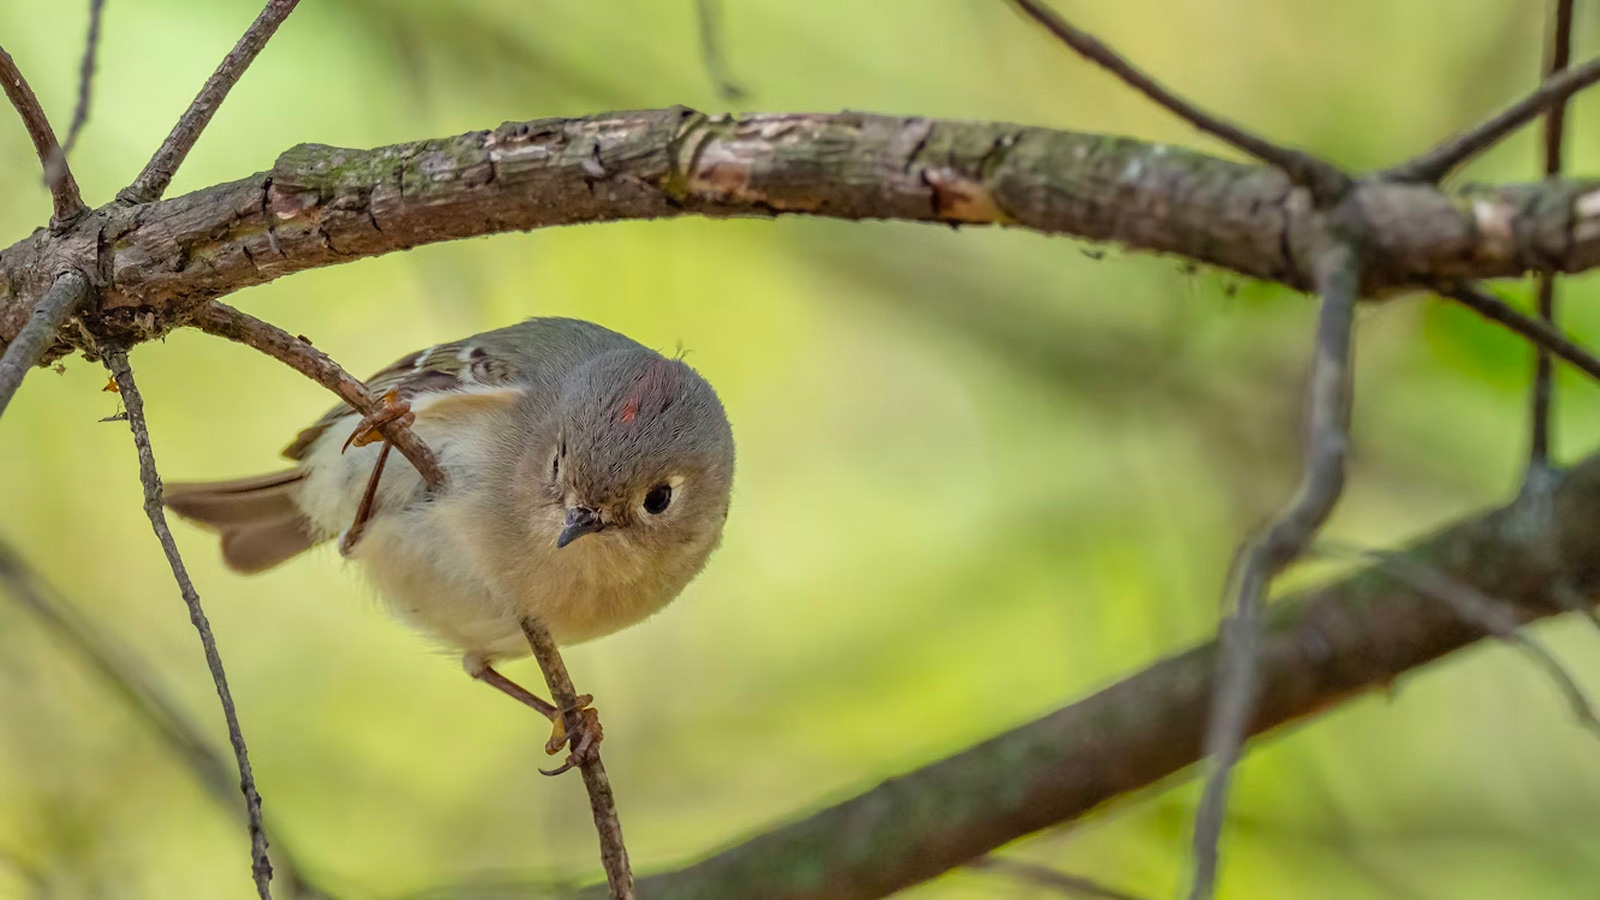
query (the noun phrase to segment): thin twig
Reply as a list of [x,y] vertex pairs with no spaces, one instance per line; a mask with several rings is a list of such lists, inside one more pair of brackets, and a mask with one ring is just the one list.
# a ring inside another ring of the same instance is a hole
[[[1531,425],[1529,459],[1530,470],[1548,468],[1552,441],[1553,365],[1549,352],[1542,347],[1537,350],[1536,363],[1531,395]],[[1574,0],[1557,0],[1551,30],[1551,42],[1547,50],[1544,74],[1546,79],[1565,70],[1570,63]],[[1567,103],[1564,99],[1549,109],[1544,119],[1544,174],[1557,177],[1563,168],[1563,144]],[[1538,312],[1541,320],[1553,327],[1555,320],[1556,283],[1552,272],[1541,272],[1538,277]]]
[[[103,634],[58,591],[45,582],[8,543],[0,539],[0,580],[14,599],[95,672],[132,713],[175,755],[204,790],[229,813],[243,812],[236,803],[238,781],[231,764],[208,742],[182,709],[159,685],[158,680],[141,662]],[[330,896],[305,876],[279,835],[271,854],[281,882],[295,887],[290,896],[300,898]]]
[[723,51],[721,39],[721,0],[696,0],[699,44],[702,63],[716,88],[719,96],[725,101],[732,102],[742,99],[746,92],[731,76]]
[[159,148],[132,184],[119,193],[118,199],[130,203],[146,203],[160,199],[174,175],[227,95],[285,19],[295,8],[299,0],[269,0],[263,10],[210,77]]
[[1320,206],[1330,204],[1344,193],[1351,183],[1349,176],[1332,164],[1299,150],[1277,145],[1205,111],[1171,91],[1137,68],[1093,35],[1072,25],[1038,0],[1008,0],[1016,7],[1082,56],[1106,69],[1157,104],[1198,128],[1247,154],[1282,170],[1293,182],[1310,190]]
[[1354,309],[1359,296],[1361,258],[1352,243],[1339,241],[1330,245],[1315,259],[1316,281],[1322,301],[1307,399],[1308,422],[1304,469],[1297,493],[1286,509],[1259,535],[1249,541],[1238,557],[1237,606],[1223,624],[1222,647],[1205,742],[1210,768],[1196,819],[1193,843],[1195,871],[1190,900],[1206,900],[1213,895],[1219,844],[1230,779],[1256,706],[1260,614],[1271,579],[1299,556],[1332,511],[1342,493],[1351,403],[1351,368]]
[[204,653],[223,711],[240,778],[239,786],[244,796],[252,850],[252,874],[260,900],[270,900],[271,865],[261,811],[261,799],[256,787],[245,742],[214,635],[166,520],[162,499],[163,487],[155,461],[144,414],[143,402],[124,349],[109,349],[104,355],[106,364],[113,374],[127,413],[139,459],[140,475],[144,490],[144,508],[168,561],[203,647]]
[[0,358],[0,416],[4,413],[28,372],[41,360],[61,326],[88,298],[90,293],[87,279],[79,272],[69,271],[62,274],[40,299],[28,321]]
[[1384,572],[1418,593],[1445,602],[1461,620],[1523,651],[1547,672],[1571,708],[1581,726],[1600,737],[1600,719],[1581,687],[1555,655],[1534,638],[1521,630],[1519,619],[1510,604],[1487,595],[1475,588],[1405,554],[1352,546],[1338,542],[1319,542],[1318,550],[1350,558],[1376,562]]
[[78,96],[74,112],[62,150],[63,155],[70,154],[87,120],[90,108],[92,87],[102,23],[105,0],[90,0],[90,18],[84,53],[81,60]]
[[1088,878],[1061,872],[1047,866],[1023,860],[992,856],[984,856],[969,862],[967,867],[1009,876],[1032,885],[1066,896],[1090,898],[1094,900],[1141,900],[1136,896],[1104,886]]
[[53,229],[62,229],[87,210],[72,172],[61,156],[55,133],[38,100],[11,56],[0,46],[0,85],[20,116],[33,144],[43,170],[46,184],[51,194],[54,208],[51,224]]
[[1530,94],[1502,110],[1480,125],[1447,140],[1429,151],[1385,171],[1382,176],[1397,181],[1434,184],[1474,156],[1494,145],[1520,127],[1577,92],[1600,80],[1600,57],[1548,78]]
[[1600,360],[1550,324],[1519,312],[1487,289],[1473,283],[1442,283],[1435,286],[1435,291],[1442,296],[1457,302],[1483,317],[1497,323],[1596,379],[1600,379]]
[[[208,333],[242,343],[281,361],[327,388],[364,416],[373,414],[381,409],[381,404],[372,399],[362,382],[351,376],[327,355],[306,341],[272,325],[219,302],[212,302],[200,308],[189,323]],[[429,447],[403,423],[392,421],[379,426],[379,431],[411,462],[432,491],[442,490],[449,482],[447,474]]]
[[[593,758],[580,766],[600,844],[601,858],[607,881],[610,900],[635,900],[635,885],[609,779],[596,747]],[[575,734],[582,725],[577,694],[555,641],[543,624],[536,619],[524,618],[521,624],[558,709],[566,710],[568,734]]]

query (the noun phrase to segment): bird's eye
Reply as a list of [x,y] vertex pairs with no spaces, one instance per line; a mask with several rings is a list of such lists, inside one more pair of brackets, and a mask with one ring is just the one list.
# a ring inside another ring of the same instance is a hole
[[646,495],[643,504],[645,511],[653,515],[658,515],[664,512],[670,505],[672,498],[672,489],[670,485],[664,483],[654,486]]
[[551,471],[551,480],[552,484],[558,483],[559,479],[560,458],[564,451],[564,446],[563,449],[552,456]]

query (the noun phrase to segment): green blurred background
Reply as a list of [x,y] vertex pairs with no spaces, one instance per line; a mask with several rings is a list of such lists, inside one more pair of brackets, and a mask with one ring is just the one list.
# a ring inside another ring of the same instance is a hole
[[[1020,232],[788,220],[627,223],[497,236],[306,273],[240,293],[230,302],[311,339],[360,375],[418,347],[540,314],[588,317],[663,349],[682,345],[727,401],[741,455],[726,544],[677,604],[647,623],[567,654],[578,683],[601,698],[608,758],[637,869],[679,864],[1061,706],[1211,633],[1231,544],[1287,494],[1296,472],[1298,399],[1314,306],[1295,293],[1163,260]],[[371,591],[327,549],[253,579],[224,571],[209,535],[177,527],[225,654],[269,816],[315,878],[348,897],[386,897],[490,875],[590,879],[599,871],[580,780],[541,778],[543,723],[464,677],[456,660],[388,619]],[[1600,878],[1600,753],[1541,674],[1507,649],[1477,647],[1259,747],[1243,765],[1230,811],[1223,898],[1593,897]],[[364,147],[496,126],[500,121],[679,103],[725,109],[698,55],[694,0],[306,0],[237,88],[173,184],[174,194],[258,171],[297,141]],[[1531,84],[1539,68],[1544,6],[1510,0],[1062,0],[1057,7],[1202,104],[1358,169],[1386,164],[1480,117]],[[251,897],[243,831],[83,666],[15,605],[0,597],[0,897]],[[730,108],[773,111],[862,110],[1020,122],[1218,148],[1036,32],[998,0],[724,0],[725,53],[746,95]],[[196,640],[142,514],[131,441],[98,367],[79,361],[29,379],[0,429],[0,533],[158,678],[221,746],[221,720]],[[1419,298],[1362,310],[1353,480],[1330,533],[1358,543],[1387,546],[1508,496],[1522,468],[1528,350],[1472,317]],[[283,444],[330,403],[320,388],[248,349],[183,330],[135,352],[157,453],[169,480],[271,471]],[[92,204],[128,182],[259,6],[257,0],[111,0],[93,112],[72,163]],[[1147,897],[1169,897],[1183,879],[1195,786],[1178,783],[1003,851]],[[87,3],[0,2],[0,38],[62,128],[69,119]],[[50,212],[24,132],[0,108],[0,244],[23,237]],[[1563,375],[1558,446],[1569,459],[1600,442],[1597,393]],[[918,898],[1045,897],[1046,891],[991,872],[958,871],[906,894]],[[1584,682],[1600,690],[1597,636],[1566,620],[1538,628]],[[1526,133],[1475,164],[1465,177],[1488,181],[1534,178],[1536,142]],[[1572,171],[1595,171],[1600,106],[1577,102],[1569,149]],[[1565,285],[1570,329],[1600,340],[1592,278]],[[1594,9],[1580,3],[1579,59],[1599,45]]]

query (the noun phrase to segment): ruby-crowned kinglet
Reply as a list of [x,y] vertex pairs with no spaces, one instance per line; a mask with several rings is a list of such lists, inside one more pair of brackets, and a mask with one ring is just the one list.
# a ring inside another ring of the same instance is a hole
[[[351,549],[399,616],[463,653],[468,672],[487,681],[492,662],[530,652],[519,620],[537,617],[559,643],[580,642],[614,632],[661,610],[699,572],[720,539],[729,504],[735,452],[731,428],[715,391],[695,370],[599,325],[571,319],[539,318],[408,355],[367,381],[369,390],[409,402],[415,433],[434,450],[451,481],[438,496],[430,496],[412,465],[397,457],[383,470],[362,538]],[[362,419],[348,406],[338,406],[301,434],[283,453],[299,466],[286,472],[232,482],[168,484],[165,503],[179,515],[221,532],[223,559],[238,572],[260,572],[339,535],[355,518],[380,448],[343,446]]]

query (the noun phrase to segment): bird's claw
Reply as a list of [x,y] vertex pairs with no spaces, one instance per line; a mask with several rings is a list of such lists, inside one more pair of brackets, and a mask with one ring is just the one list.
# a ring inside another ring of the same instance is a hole
[[392,423],[397,423],[402,426],[409,426],[415,422],[415,415],[412,411],[409,403],[400,397],[398,389],[391,389],[381,398],[379,407],[373,412],[363,417],[344,443],[341,453],[353,446],[361,447],[383,439],[381,432],[383,427]]
[[[598,758],[599,745],[603,739],[603,732],[596,710],[590,706],[593,700],[592,694],[577,696],[575,705],[560,711],[552,720],[552,734],[545,746],[547,754],[554,755],[560,753],[564,746],[570,746],[570,751],[562,765],[552,770],[539,769],[541,773],[548,776],[559,775],[573,768],[586,765]],[[577,729],[569,731],[566,723],[568,714],[576,714],[578,721]]]

